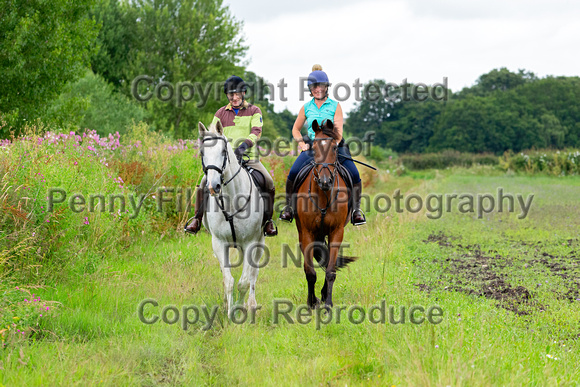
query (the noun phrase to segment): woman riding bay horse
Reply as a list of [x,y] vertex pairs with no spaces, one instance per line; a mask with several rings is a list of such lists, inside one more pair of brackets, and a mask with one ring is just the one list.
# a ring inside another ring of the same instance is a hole
[[320,124],[325,120],[332,121],[339,138],[338,151],[339,162],[348,170],[352,178],[353,186],[353,211],[351,217],[353,225],[358,226],[366,223],[365,216],[360,209],[362,186],[359,172],[351,158],[350,152],[342,137],[343,121],[342,109],[339,103],[329,98],[328,94],[329,78],[320,65],[314,65],[307,81],[309,89],[313,98],[301,108],[292,130],[293,139],[298,142],[302,152],[294,163],[289,173],[286,184],[286,205],[280,215],[281,220],[293,222],[292,196],[295,179],[302,167],[312,161],[314,156],[312,150],[302,137],[300,131],[306,121],[308,126],[308,137],[312,140],[316,137],[312,127],[315,120]]

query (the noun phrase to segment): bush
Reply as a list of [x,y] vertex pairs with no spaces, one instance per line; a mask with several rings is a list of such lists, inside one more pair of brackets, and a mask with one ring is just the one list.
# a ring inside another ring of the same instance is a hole
[[[158,212],[156,195],[164,187],[172,187],[185,193],[188,187],[194,187],[201,174],[201,169],[194,143],[181,140],[176,142],[151,132],[145,124],[141,123],[130,128],[127,138],[122,141],[119,133],[102,138],[94,130],[81,134],[47,132],[41,136],[37,127],[28,127],[26,136],[0,144],[0,237],[0,276],[10,273],[31,278],[43,277],[47,273],[58,274],[60,269],[75,260],[86,256],[103,257],[120,248],[127,248],[137,236],[154,231],[161,232],[180,228],[188,215],[185,203],[179,209],[175,199],[165,205],[162,212]],[[49,194],[55,188],[66,192],[66,201],[48,209],[48,197],[61,198],[59,192]],[[78,204],[79,213],[70,210],[70,201],[75,193],[83,196],[85,203]],[[137,206],[143,203],[139,213],[132,211],[132,203]],[[102,195],[107,205],[102,207],[97,195]],[[111,195],[120,195],[110,208]]]
[[147,117],[147,112],[139,105],[125,96],[115,91],[113,86],[105,81],[101,76],[88,71],[84,77],[72,83],[67,84],[62,94],[49,107],[45,121],[52,123],[54,127],[69,130],[95,130],[98,135],[103,136],[117,132],[124,134],[131,126],[133,121],[137,122],[142,121]]
[[407,154],[400,156],[399,161],[410,170],[437,169],[444,169],[453,166],[460,166],[469,168],[474,165],[497,165],[499,161],[498,157],[488,153],[480,154],[466,153],[450,150],[436,153],[414,154]]
[[511,170],[515,172],[534,173],[542,173],[559,176],[570,175],[576,175],[580,174],[580,150],[573,150],[555,151],[551,150],[541,151],[543,150],[521,152],[516,154],[512,152],[506,152],[501,158],[499,167],[505,171]]
[[0,301],[0,349],[7,347],[11,344],[23,341],[36,334],[42,331],[43,322],[54,315],[54,312],[58,306],[55,302],[43,300],[29,289],[2,282],[0,285],[0,292],[1,296]]
[[384,161],[390,159],[397,158],[397,153],[393,151],[391,150],[393,149],[387,149],[383,148],[378,145],[373,144],[370,148],[370,155],[368,155],[369,160],[378,161],[376,162]]

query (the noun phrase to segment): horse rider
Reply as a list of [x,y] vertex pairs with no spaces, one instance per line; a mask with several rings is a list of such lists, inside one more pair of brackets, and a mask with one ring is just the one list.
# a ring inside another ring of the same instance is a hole
[[358,226],[367,223],[364,214],[360,209],[362,186],[359,172],[351,158],[350,152],[342,137],[343,123],[343,114],[340,104],[328,97],[329,78],[320,65],[314,65],[308,77],[307,84],[313,98],[302,107],[293,126],[292,133],[294,140],[297,141],[302,151],[294,163],[289,173],[286,184],[286,205],[280,215],[281,220],[292,222],[293,218],[293,210],[291,206],[294,181],[303,166],[311,162],[314,158],[313,152],[303,138],[300,131],[306,121],[308,128],[308,136],[312,141],[316,136],[311,126],[316,119],[320,124],[327,119],[332,121],[341,139],[338,145],[338,160],[350,173],[353,183],[353,211],[351,217],[352,225]]
[[[234,75],[225,80],[224,92],[227,96],[229,103],[217,111],[214,116],[211,125],[215,126],[219,120],[223,127],[225,136],[232,141],[233,146],[239,144],[234,152],[240,164],[244,153],[250,157],[245,167],[252,168],[260,172],[264,177],[266,189],[264,196],[265,202],[265,208],[263,220],[264,234],[268,236],[277,236],[277,229],[272,219],[274,205],[275,189],[273,179],[259,160],[259,155],[255,146],[262,133],[263,120],[260,108],[245,101],[245,96],[247,87],[242,78]],[[206,178],[204,176],[196,191],[195,212],[192,222],[184,229],[187,233],[196,234],[200,229],[205,208],[204,202],[207,198]]]

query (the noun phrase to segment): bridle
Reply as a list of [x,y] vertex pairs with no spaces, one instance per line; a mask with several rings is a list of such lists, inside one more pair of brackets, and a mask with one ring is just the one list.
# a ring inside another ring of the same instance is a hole
[[204,154],[203,149],[204,148],[200,147],[200,152],[203,172],[207,177],[207,173],[209,169],[215,170],[219,173],[222,186],[226,186],[240,171],[242,167],[241,165],[237,172],[228,181],[224,183],[223,173],[229,160],[229,155],[227,151],[227,141],[225,137],[217,136],[212,136],[210,137],[205,137],[201,140],[202,144],[209,140],[213,141],[218,140],[224,141],[224,145],[222,153],[223,158],[223,162],[221,168],[213,164],[205,165],[204,160]]
[[223,159],[222,168],[212,164],[208,165],[204,164],[204,156],[203,147],[200,147],[200,152],[202,164],[202,168],[207,180],[207,174],[208,170],[214,170],[218,172],[220,176],[220,180],[222,187],[216,200],[218,206],[222,212],[225,218],[230,224],[234,246],[236,248],[236,235],[233,220],[236,215],[241,212],[244,211],[250,202],[253,188],[253,183],[248,171],[245,169],[250,182],[250,190],[245,204],[235,212],[232,214],[228,214],[225,208],[223,197],[223,190],[239,173],[242,169],[242,163],[240,163],[239,169],[235,172],[233,176],[225,182],[223,173],[227,165],[230,161],[227,149],[227,139],[222,136],[217,136],[205,137],[201,140],[202,144],[210,140],[214,141],[216,140],[220,140],[224,141],[224,145],[222,153]]
[[[326,214],[331,205],[337,200],[340,189],[340,180],[336,178],[338,170],[338,155],[333,163],[318,163],[313,160],[312,164],[314,165],[313,172],[310,176],[308,195],[313,204],[318,208],[322,215],[322,222]],[[312,185],[312,178],[314,175],[314,180],[322,191],[324,192],[327,199],[327,204],[325,208],[320,207],[314,200],[311,193]],[[327,169],[331,175],[332,189],[330,190],[330,194],[327,194],[328,191],[324,191],[321,186],[320,179],[320,172],[325,169]],[[316,138],[311,141],[322,141],[327,140],[334,141],[335,139],[331,137],[324,138]],[[335,180],[336,182],[336,192],[333,199],[331,199],[332,194],[335,189]],[[332,165],[333,171],[329,170]],[[319,171],[317,167],[322,166]]]

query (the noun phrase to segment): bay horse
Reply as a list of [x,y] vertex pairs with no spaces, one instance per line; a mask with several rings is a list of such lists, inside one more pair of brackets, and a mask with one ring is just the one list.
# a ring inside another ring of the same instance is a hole
[[[308,286],[308,292],[307,303],[310,308],[315,308],[320,301],[324,302],[324,307],[328,310],[333,306],[332,293],[337,269],[357,259],[357,257],[345,257],[340,254],[340,249],[343,239],[345,225],[350,221],[349,198],[346,182],[339,173],[338,154],[338,143],[340,139],[338,134],[330,120],[326,120],[321,127],[315,120],[312,126],[316,136],[311,145],[314,155],[314,166],[306,178],[299,187],[294,189],[296,193],[296,223],[299,235],[300,247],[304,257],[304,270]],[[316,259],[320,266],[325,269],[325,282],[321,292],[321,301],[315,295],[316,273],[312,259]]]
[[243,270],[238,285],[239,296],[236,304],[242,304],[249,289],[249,296],[245,308],[256,310],[255,288],[259,270],[259,264],[264,248],[264,235],[262,228],[264,205],[260,193],[248,171],[240,165],[227,139],[224,135],[222,125],[219,120],[216,125],[207,130],[203,123],[198,124],[202,165],[210,195],[206,203],[206,212],[202,222],[211,235],[213,251],[219,262],[222,272],[227,316],[232,318],[232,312],[235,311],[233,300],[234,279],[231,273],[232,264],[229,259],[230,247],[237,248],[243,260]]

